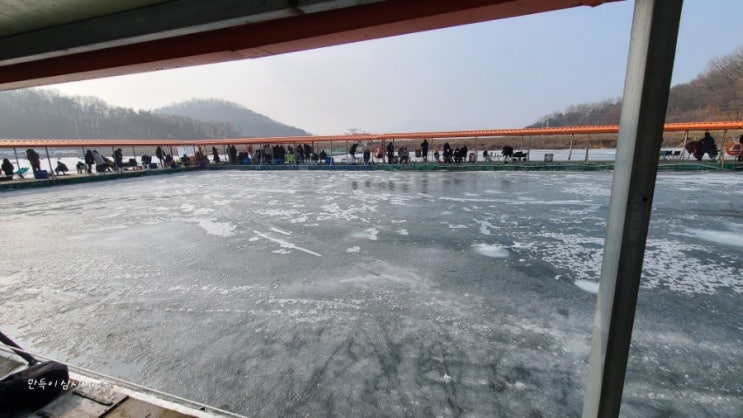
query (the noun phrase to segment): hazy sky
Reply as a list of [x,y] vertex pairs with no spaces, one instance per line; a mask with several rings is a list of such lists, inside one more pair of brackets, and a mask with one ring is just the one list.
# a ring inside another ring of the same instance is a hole
[[[110,104],[138,109],[151,109],[192,98],[219,98],[235,102],[285,124],[298,127],[317,135],[341,134],[352,128],[372,133],[392,132],[523,127],[554,111],[561,111],[571,104],[592,103],[622,95],[634,1],[625,1],[592,8],[587,7],[463,26],[271,57],[56,85],[52,87],[66,94],[97,96]],[[685,0],[672,84],[688,82],[705,70],[710,59],[728,54],[743,44],[743,0]]]

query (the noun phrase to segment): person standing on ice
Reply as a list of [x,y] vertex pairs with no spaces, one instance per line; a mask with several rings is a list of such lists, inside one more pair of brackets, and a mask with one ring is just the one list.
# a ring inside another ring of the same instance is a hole
[[421,151],[422,157],[424,162],[427,162],[428,149],[429,145],[426,138],[421,144]]
[[159,145],[156,150],[156,156],[158,159],[161,167],[163,167],[163,161],[164,153],[161,147]]
[[351,157],[351,163],[354,164],[356,163],[356,159],[355,155],[358,145],[359,144],[356,143],[352,144],[349,150],[349,153]]
[[86,152],[84,157],[85,163],[87,167],[87,174],[91,174],[92,172],[92,167],[95,162],[94,157],[92,152],[89,148]]
[[27,158],[27,159],[30,163],[33,171],[37,171],[41,170],[40,162],[40,158],[39,154],[35,152],[35,150],[29,148],[26,152]]
[[92,154],[94,161],[96,165],[96,172],[102,172],[106,171],[106,163],[102,156],[99,154],[97,150],[93,150]]

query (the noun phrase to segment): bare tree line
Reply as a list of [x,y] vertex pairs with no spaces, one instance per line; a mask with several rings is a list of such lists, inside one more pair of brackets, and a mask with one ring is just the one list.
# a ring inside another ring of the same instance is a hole
[[[666,121],[673,122],[739,120],[743,109],[743,46],[728,55],[714,59],[708,64],[707,69],[690,82],[673,86],[670,92]],[[528,127],[552,127],[590,125],[618,124],[621,107],[621,98],[594,103],[582,104],[569,106],[565,111],[559,111],[542,117],[534,124]]]

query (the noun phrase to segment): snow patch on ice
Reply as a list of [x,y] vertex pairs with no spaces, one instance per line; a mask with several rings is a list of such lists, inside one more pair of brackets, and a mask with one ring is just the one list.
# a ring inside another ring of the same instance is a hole
[[451,229],[464,229],[469,228],[465,225],[460,224],[454,225],[450,224],[447,226]]
[[401,229],[397,231],[398,233],[398,234],[406,236],[407,235],[409,235],[408,231],[405,229]]
[[359,253],[360,251],[360,247],[358,246],[352,246],[354,247],[347,248],[346,251],[348,253]]
[[191,219],[185,221],[189,222],[193,222],[197,223],[199,227],[206,231],[207,234],[225,237],[230,237],[235,235],[234,231],[237,227],[233,224],[228,222],[218,222],[211,219]]
[[490,257],[499,258],[507,258],[509,255],[509,251],[501,246],[489,244],[482,243],[474,245],[475,250],[483,255]]
[[599,282],[594,281],[584,280],[579,279],[574,281],[574,284],[581,289],[590,293],[597,294],[599,289]]

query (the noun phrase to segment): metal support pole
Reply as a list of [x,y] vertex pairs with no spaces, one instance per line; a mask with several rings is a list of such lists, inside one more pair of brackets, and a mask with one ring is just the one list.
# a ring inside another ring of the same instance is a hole
[[584,162],[588,164],[589,158],[590,140],[590,136],[587,138],[586,145],[585,157]]
[[574,137],[575,139],[575,134],[571,134],[570,145],[568,157],[568,161],[570,161],[572,156],[573,145]]
[[532,141],[532,137],[530,134],[527,147],[526,160],[526,161],[530,161],[530,154]]
[[725,160],[725,146],[727,139],[727,130],[723,130],[723,136],[722,145],[720,151],[720,158],[721,168],[724,168]]
[[632,331],[657,172],[657,161],[661,145],[682,6],[682,0],[636,0],[633,20],[614,171],[596,312],[583,413],[583,418],[604,417],[615,417],[619,415]]
[[682,157],[686,152],[688,154],[686,150],[686,146],[688,141],[689,133],[688,129],[687,131],[686,129],[684,139],[684,144],[683,149],[681,152]]
[[53,167],[52,164],[50,157],[49,150],[48,152],[48,147],[45,147],[45,150],[48,161],[49,166],[50,170],[50,174],[54,180],[55,178],[56,180],[56,172]]
[[19,171],[21,167],[20,166],[19,160],[16,147],[13,147],[14,155],[15,155],[16,165],[16,166]]
[[479,151],[478,147],[479,143],[479,138],[477,137],[474,139],[476,140],[475,147],[475,163],[477,163],[479,156]]

